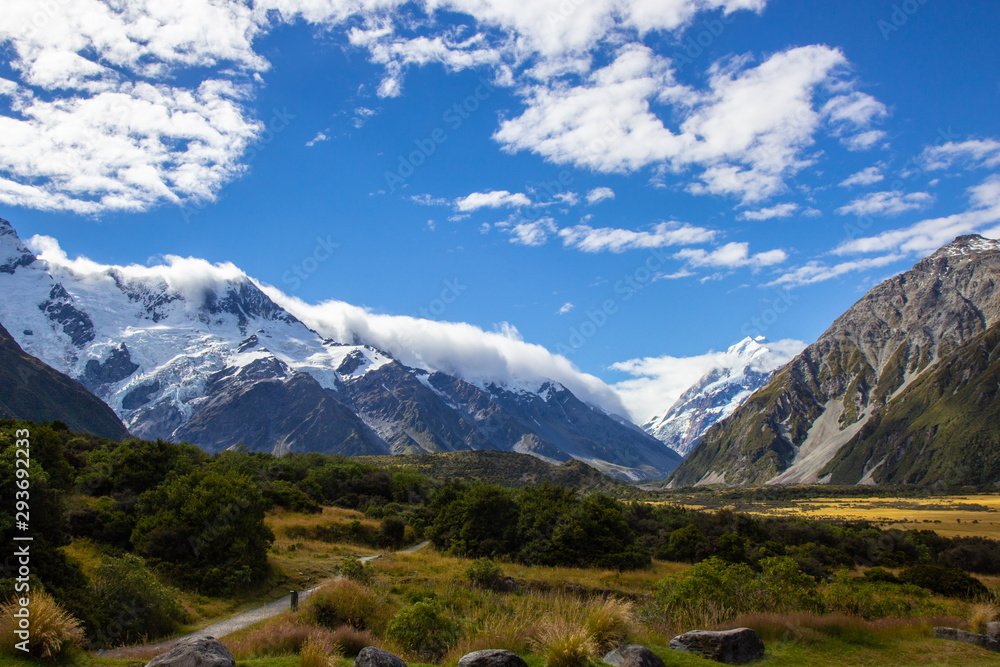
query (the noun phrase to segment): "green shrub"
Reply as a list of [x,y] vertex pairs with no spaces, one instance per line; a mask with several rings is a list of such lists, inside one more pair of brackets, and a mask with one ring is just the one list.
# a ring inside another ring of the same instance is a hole
[[458,641],[460,634],[459,624],[450,618],[438,600],[426,600],[414,604],[399,611],[388,626],[387,635],[404,649],[425,661],[437,662]]
[[904,582],[913,584],[944,596],[967,599],[989,596],[989,589],[979,580],[958,569],[938,565],[924,564],[916,564],[908,567],[901,571],[899,579]]
[[473,585],[484,589],[493,590],[498,590],[502,588],[505,576],[503,571],[499,565],[491,559],[485,558],[480,558],[473,561],[466,570],[466,576]]
[[901,583],[898,577],[891,572],[881,567],[875,567],[868,570],[864,573],[865,580],[872,582],[879,582],[896,584]]
[[358,558],[350,558],[340,564],[340,572],[343,577],[364,585],[370,585],[374,578],[374,570],[369,564],[361,562]]
[[123,643],[133,643],[166,635],[174,631],[185,615],[169,590],[158,581],[142,559],[132,554],[125,554],[122,558],[105,557],[97,569],[94,580],[95,602],[104,621],[95,638],[95,643],[102,645],[115,645]]
[[948,610],[932,601],[926,590],[909,584],[903,584],[853,577],[846,571],[841,571],[823,591],[823,600],[829,614],[837,612],[868,620],[887,618],[906,618],[920,616],[946,616]]

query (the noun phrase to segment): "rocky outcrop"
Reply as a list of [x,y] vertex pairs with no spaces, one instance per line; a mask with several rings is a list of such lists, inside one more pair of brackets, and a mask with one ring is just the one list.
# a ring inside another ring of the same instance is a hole
[[209,637],[194,637],[182,639],[173,644],[170,649],[149,661],[145,667],[235,667],[235,660],[231,652],[217,638]]
[[747,628],[738,628],[724,631],[704,631],[700,630],[688,632],[673,638],[669,644],[671,649],[694,654],[726,664],[746,664],[763,657],[765,650],[764,645],[754,630]]
[[613,667],[665,667],[663,661],[654,653],[648,648],[638,645],[627,645],[618,649],[612,650],[604,656],[603,661]]
[[500,649],[486,649],[469,653],[461,657],[458,662],[458,667],[527,667],[526,662],[519,656],[509,651]]
[[354,667],[406,667],[406,663],[400,658],[384,650],[375,647],[369,646],[360,651],[354,662]]
[[973,645],[982,648],[995,652],[1000,652],[1000,641],[993,637],[987,635],[979,634],[955,628],[938,626],[940,627],[934,627],[934,638],[960,642]]

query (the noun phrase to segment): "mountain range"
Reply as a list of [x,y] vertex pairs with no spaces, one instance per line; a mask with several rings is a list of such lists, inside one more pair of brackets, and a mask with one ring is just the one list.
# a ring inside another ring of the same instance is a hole
[[811,345],[780,370],[729,417],[712,426],[669,479],[672,486],[714,483],[740,484],[834,483],[839,484],[1000,484],[1000,306],[1000,242],[972,235],[957,238],[903,273],[890,278],[868,292]]
[[10,223],[0,218],[0,317],[17,347],[77,381],[110,406],[134,437],[192,442],[213,453],[241,444],[257,452],[315,451],[353,455],[418,454],[468,450],[498,450],[528,453],[551,462],[579,459],[618,479],[661,478],[676,467],[681,457],[629,421],[583,401],[558,382],[483,382],[404,365],[388,353],[360,340],[338,341],[321,336],[271,299],[256,282],[231,265],[225,275],[197,276],[194,270],[171,275],[145,267],[105,267],[81,262],[53,263],[35,256],[23,243]]

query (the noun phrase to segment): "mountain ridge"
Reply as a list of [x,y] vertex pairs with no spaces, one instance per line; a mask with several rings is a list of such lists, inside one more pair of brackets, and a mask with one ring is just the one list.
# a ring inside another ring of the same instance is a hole
[[[775,483],[814,483],[848,479],[832,462],[859,446],[874,415],[883,420],[898,407],[897,399],[929,369],[939,369],[940,359],[973,343],[1000,320],[1000,243],[975,235],[960,237],[918,262],[912,268],[877,285],[835,321],[820,338],[789,363],[727,419],[712,427],[670,479],[675,486],[703,483],[752,484]],[[867,461],[860,467],[869,469],[877,462]],[[850,483],[864,481],[864,474]]]

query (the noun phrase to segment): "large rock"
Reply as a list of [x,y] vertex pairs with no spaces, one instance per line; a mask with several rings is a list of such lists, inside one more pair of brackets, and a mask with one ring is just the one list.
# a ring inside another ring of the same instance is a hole
[[764,656],[765,646],[754,630],[747,628],[739,628],[725,631],[691,631],[678,636],[671,640],[669,645],[671,649],[697,654],[710,659],[727,664],[745,664]]
[[194,637],[182,639],[173,644],[169,650],[157,656],[147,663],[146,667],[235,667],[235,660],[231,652],[216,638],[209,636],[205,637]]
[[961,642],[976,646],[996,652],[1000,652],[1000,641],[989,636],[949,627],[934,627],[934,634],[935,638]]
[[500,649],[486,649],[472,652],[465,655],[458,660],[458,667],[527,667],[526,662],[518,655],[509,651]]
[[986,624],[986,630],[985,634],[991,638],[996,640],[1000,640],[1000,622],[991,622]]
[[665,667],[664,663],[657,655],[647,648],[639,645],[628,645],[614,650],[604,656],[604,662],[615,667]]
[[354,667],[407,667],[406,663],[400,658],[384,650],[370,646],[361,650],[354,662]]

